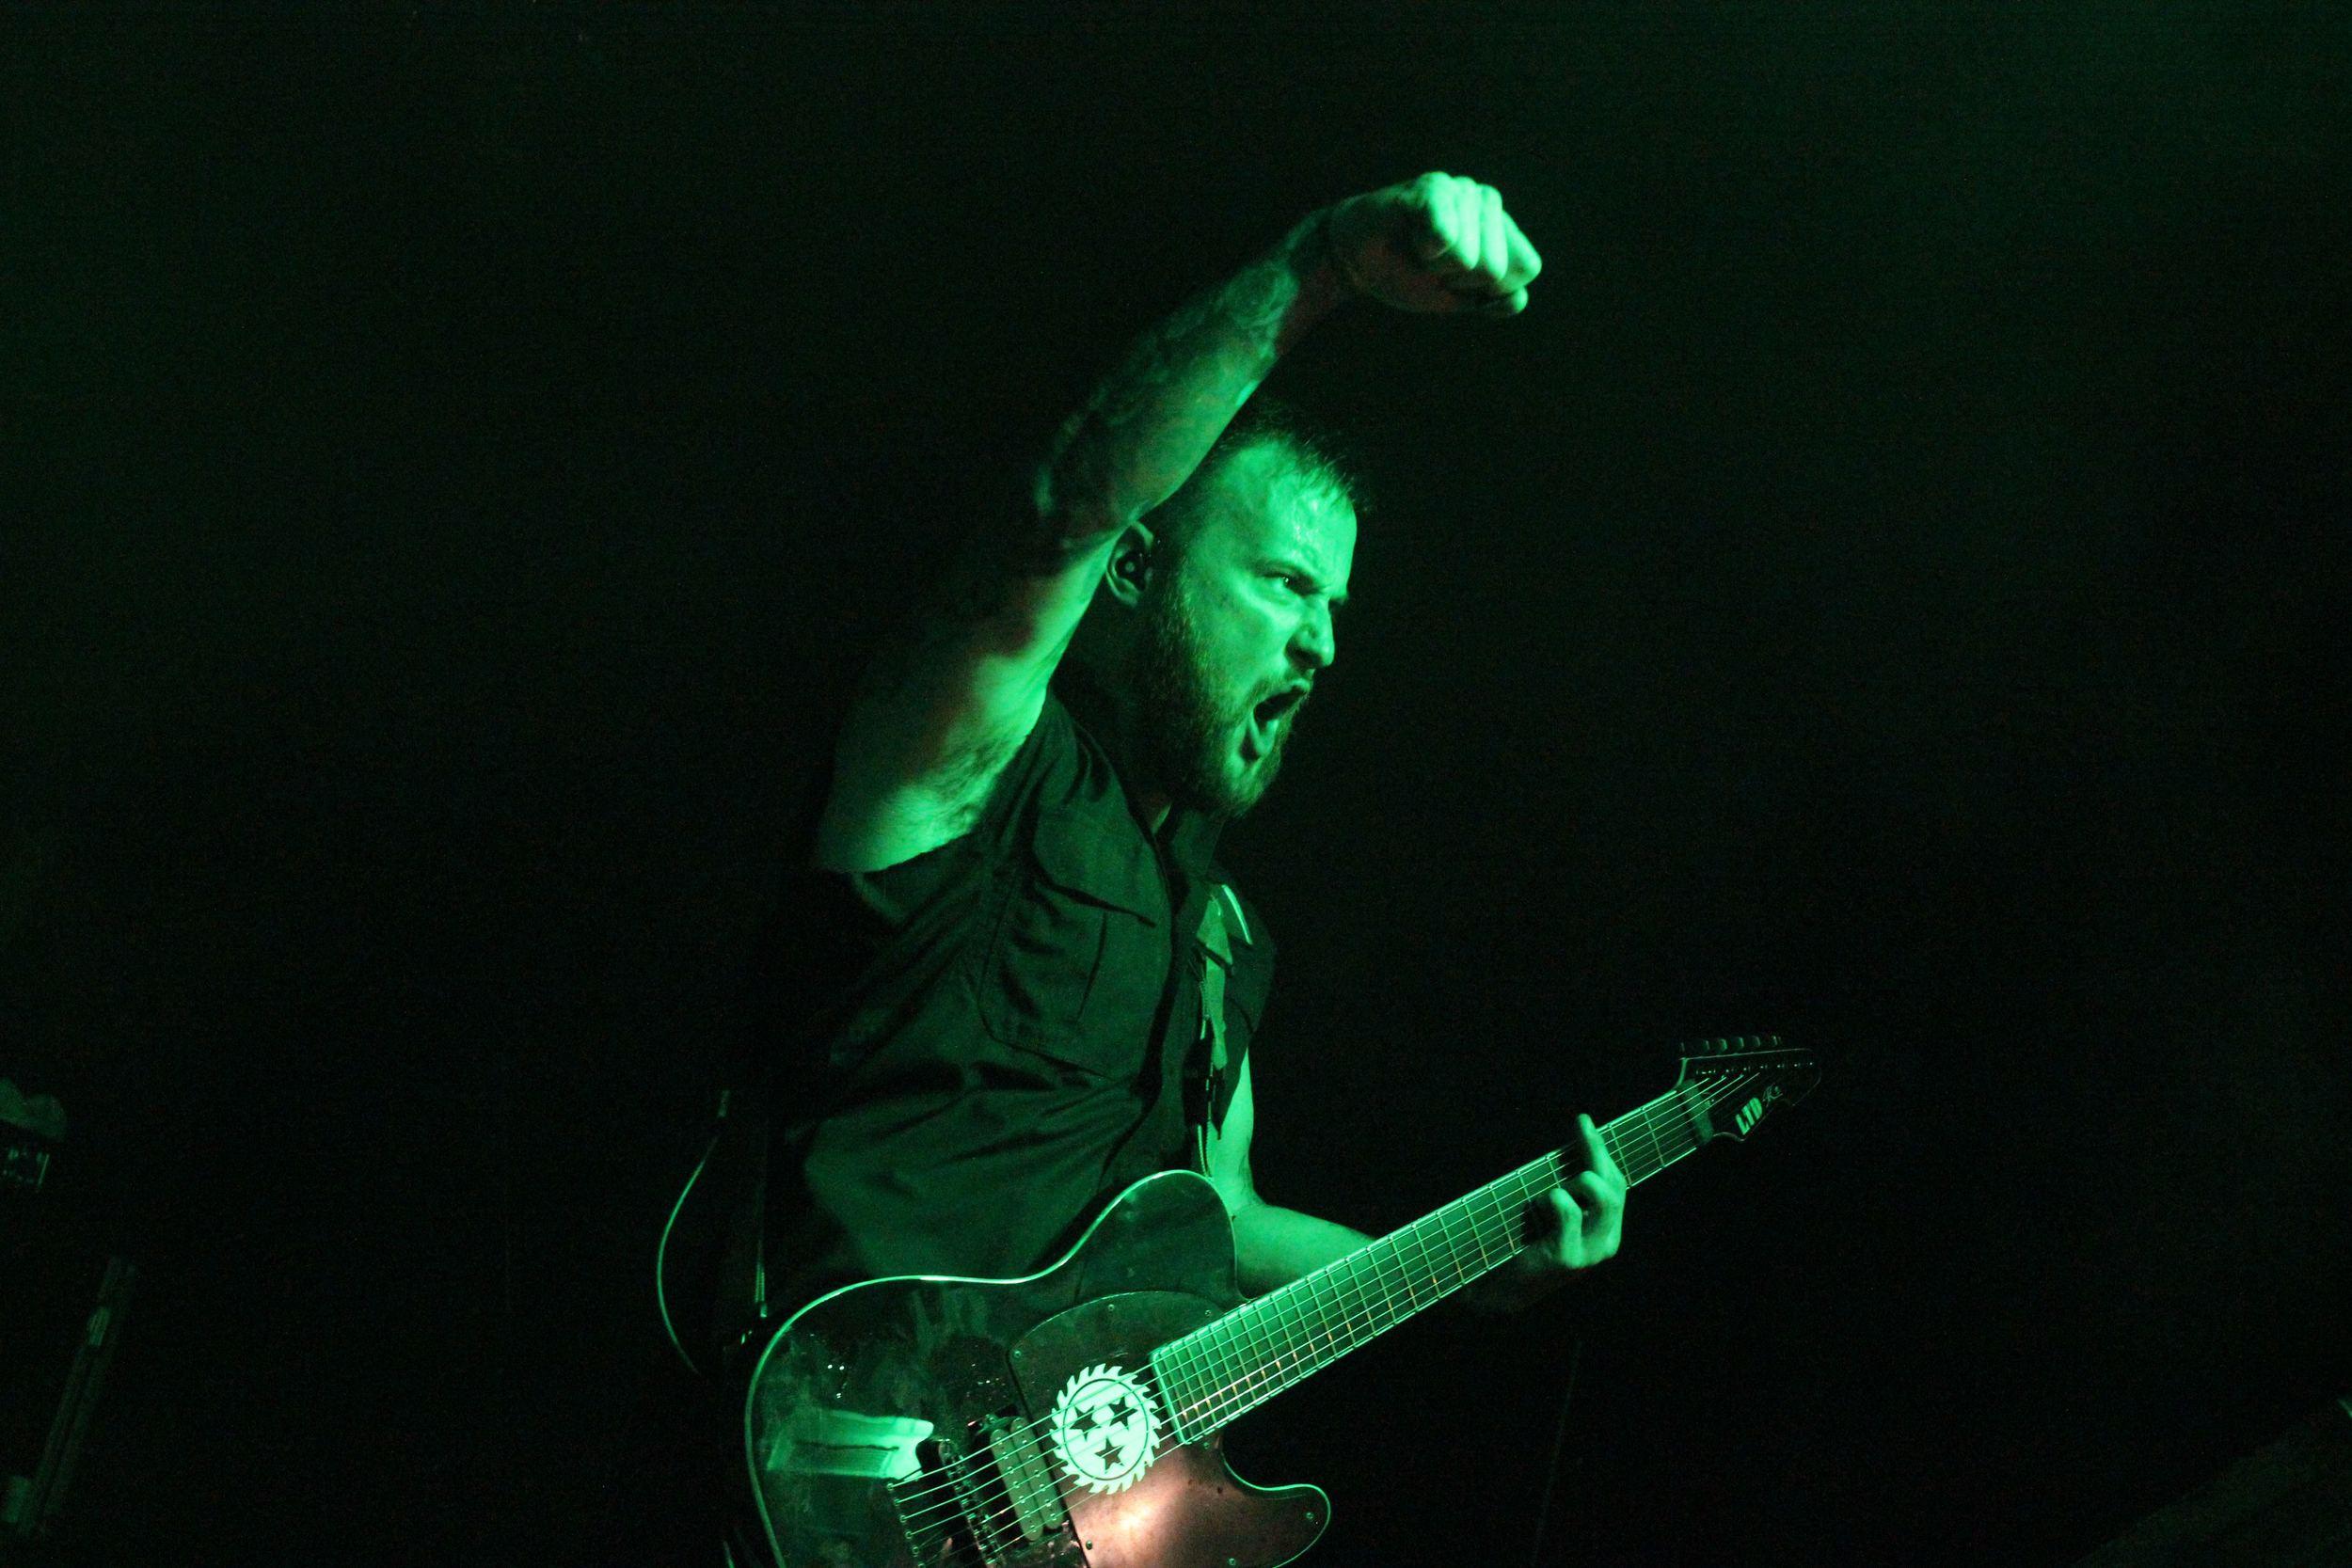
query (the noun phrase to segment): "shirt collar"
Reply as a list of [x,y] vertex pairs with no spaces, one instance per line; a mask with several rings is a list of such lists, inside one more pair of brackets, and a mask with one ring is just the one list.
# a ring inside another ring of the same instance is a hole
[[[1168,854],[1191,882],[1206,888],[1211,898],[1231,896],[1218,890],[1230,886],[1232,878],[1216,854],[1225,823],[1223,818],[1186,808],[1171,808],[1171,825],[1165,833]],[[1229,918],[1225,924],[1234,936],[1245,942],[1250,941],[1246,925],[1237,918]]]

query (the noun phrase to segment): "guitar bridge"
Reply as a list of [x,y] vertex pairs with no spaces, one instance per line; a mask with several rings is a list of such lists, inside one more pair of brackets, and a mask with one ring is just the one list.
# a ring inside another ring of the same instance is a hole
[[921,1511],[914,1517],[901,1506],[900,1521],[920,1560],[953,1564],[957,1568],[1014,1568],[1040,1560],[1034,1554],[1056,1544],[1074,1542],[1039,1435],[1020,1414],[1009,1412],[984,1416],[967,1424],[967,1442],[960,1450],[935,1438],[917,1445],[917,1472],[893,1488],[920,1496],[945,1489],[953,1507]]

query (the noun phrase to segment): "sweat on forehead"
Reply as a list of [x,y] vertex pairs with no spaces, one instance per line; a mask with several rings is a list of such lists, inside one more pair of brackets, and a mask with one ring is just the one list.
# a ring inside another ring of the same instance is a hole
[[1330,476],[1270,441],[1234,452],[1214,475],[1202,476],[1203,492],[1175,518],[1178,548],[1187,548],[1197,536],[1214,531],[1225,535],[1224,542],[1248,549],[1291,547],[1320,542],[1339,528],[1354,523],[1354,511],[1346,492]]

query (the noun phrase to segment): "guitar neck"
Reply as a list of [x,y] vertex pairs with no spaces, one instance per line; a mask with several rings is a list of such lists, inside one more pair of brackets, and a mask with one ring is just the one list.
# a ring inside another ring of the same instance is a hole
[[[1556,1149],[1304,1277],[1262,1295],[1154,1353],[1151,1361],[1184,1441],[1197,1441],[1502,1264],[1528,1244],[1528,1209],[1582,1168],[1583,1162]],[[1708,1136],[1703,1101],[1692,1086],[1682,1085],[1597,1129],[1604,1145],[1631,1186],[1692,1152]]]

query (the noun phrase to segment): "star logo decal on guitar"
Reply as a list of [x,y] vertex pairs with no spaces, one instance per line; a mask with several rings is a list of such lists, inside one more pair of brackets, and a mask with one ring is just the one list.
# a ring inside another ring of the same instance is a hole
[[1117,1493],[1133,1485],[1154,1457],[1159,1445],[1159,1423],[1152,1399],[1133,1374],[1117,1366],[1097,1364],[1069,1378],[1056,1401],[1050,1425],[1053,1449],[1061,1465],[1077,1481],[1097,1494]]

